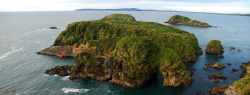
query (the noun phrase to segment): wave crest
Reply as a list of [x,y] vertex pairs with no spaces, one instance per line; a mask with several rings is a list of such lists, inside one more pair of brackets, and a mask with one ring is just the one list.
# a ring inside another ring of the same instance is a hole
[[91,89],[81,89],[67,88],[62,88],[61,90],[65,93],[71,93],[69,92],[78,93],[86,93]]
[[12,46],[12,50],[1,56],[0,55],[0,59],[2,59],[6,58],[9,54],[22,50],[23,48],[16,49],[13,47]]

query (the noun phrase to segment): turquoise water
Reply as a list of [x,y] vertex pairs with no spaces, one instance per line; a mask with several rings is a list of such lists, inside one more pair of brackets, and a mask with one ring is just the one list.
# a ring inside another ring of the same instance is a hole
[[[110,11],[112,12],[96,11],[69,11],[67,12],[0,12],[0,94],[1,94],[7,91],[16,91],[17,94],[22,95],[59,95],[63,94],[76,95],[80,94],[93,95],[105,95],[114,94],[119,95],[136,94],[153,95],[151,94],[159,95],[163,94],[186,95],[193,95],[197,93],[201,93],[208,94],[207,89],[224,84],[230,84],[234,81],[238,80],[239,78],[237,74],[241,73],[241,69],[237,72],[231,72],[232,68],[239,69],[241,63],[244,62],[250,61],[250,17],[225,15],[207,14],[192,13],[172,12],[142,12]],[[206,44],[211,40],[221,40],[225,52],[224,53],[225,58],[215,58],[215,55],[204,54],[198,57],[196,62],[190,63],[185,63],[189,66],[198,69],[193,74],[194,81],[191,86],[184,88],[163,87],[162,84],[163,80],[161,74],[157,74],[146,86],[138,89],[131,89],[115,85],[108,82],[101,82],[90,80],[69,81],[68,77],[50,76],[44,74],[44,71],[58,65],[73,65],[74,59],[72,58],[60,58],[52,56],[38,55],[35,53],[52,45],[57,36],[66,28],[67,24],[72,22],[94,20],[100,19],[106,15],[111,14],[112,13],[125,13],[133,15],[138,21],[148,21],[161,23],[167,25],[169,24],[162,23],[166,21],[173,15],[177,14],[190,17],[192,19],[200,20],[208,23],[214,26],[218,26],[218,28],[203,28],[187,26],[173,26],[195,34],[204,53]],[[232,65],[220,70],[212,70],[206,71],[202,69],[207,62],[213,62],[232,63]],[[227,76],[228,80],[221,81],[217,84],[208,79],[208,75],[215,73],[216,72],[220,72]],[[61,27],[60,29],[54,30],[47,29],[51,26]],[[232,46],[236,47],[236,50],[230,50],[231,45]],[[238,51],[239,48],[242,51]]]

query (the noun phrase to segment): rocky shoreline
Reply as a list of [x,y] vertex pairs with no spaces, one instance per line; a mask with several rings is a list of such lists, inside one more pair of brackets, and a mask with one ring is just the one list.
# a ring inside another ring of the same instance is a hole
[[236,81],[233,83],[229,85],[224,85],[216,87],[213,88],[208,90],[212,95],[249,95],[250,93],[250,82],[249,84],[250,78],[250,61],[246,63],[242,63],[241,68],[243,70],[241,76],[240,75],[241,79],[237,81]]

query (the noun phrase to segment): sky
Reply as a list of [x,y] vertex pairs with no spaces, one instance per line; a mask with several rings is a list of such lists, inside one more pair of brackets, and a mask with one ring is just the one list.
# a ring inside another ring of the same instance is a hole
[[77,9],[87,8],[91,8],[96,9],[94,8],[103,9],[108,8],[112,9],[117,8],[135,8],[146,9],[167,10],[178,11],[199,12],[220,13],[234,13],[249,14],[250,12],[250,0],[0,0],[0,11],[69,11]]

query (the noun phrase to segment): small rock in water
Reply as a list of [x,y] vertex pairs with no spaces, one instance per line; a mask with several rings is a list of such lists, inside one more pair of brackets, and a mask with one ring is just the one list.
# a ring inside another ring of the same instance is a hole
[[224,80],[228,78],[226,77],[221,73],[215,73],[213,74],[208,76],[209,79],[223,79]]
[[235,47],[230,47],[230,50],[235,50]]
[[59,27],[50,27],[50,29],[59,29]]
[[60,76],[66,76],[70,74],[70,71],[72,66],[64,65],[66,66],[56,66],[56,67],[49,70],[47,70],[46,69],[45,74],[53,75],[57,75],[56,74]]
[[234,72],[239,70],[235,69],[232,69],[233,72],[234,70]]
[[227,85],[223,85],[221,86],[215,87],[209,90],[212,95],[225,95],[223,94],[224,92],[228,87]]
[[215,57],[219,58],[223,58],[225,57],[221,54],[220,54]]
[[224,64],[220,63],[215,63],[213,67],[214,68],[221,69],[226,67]]
[[212,81],[215,83],[219,83],[219,80],[216,79]]
[[15,95],[16,93],[16,91],[6,91],[6,92],[2,94],[4,95]]
[[227,63],[227,65],[231,65],[231,63]]

